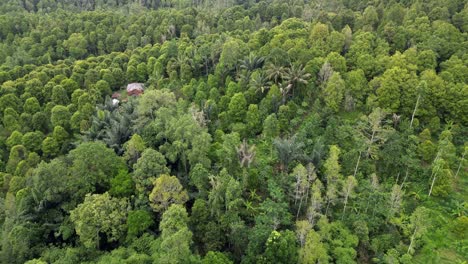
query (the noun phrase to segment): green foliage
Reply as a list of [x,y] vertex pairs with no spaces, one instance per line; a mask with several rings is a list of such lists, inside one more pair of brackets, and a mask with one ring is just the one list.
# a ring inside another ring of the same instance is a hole
[[107,242],[117,241],[122,237],[126,229],[125,222],[127,215],[127,201],[125,200],[110,197],[108,193],[101,194],[87,195],[83,203],[78,205],[70,214],[70,220],[74,223],[76,232],[80,236],[80,240],[86,248],[99,248],[100,245],[101,235],[106,235]]
[[38,166],[34,171],[32,177],[32,182],[31,186],[38,196],[35,198],[40,202],[61,203],[61,202],[65,203],[71,191],[76,191],[74,190],[68,190],[67,186],[62,184],[64,180],[65,181],[71,181],[73,180],[69,175],[67,171],[67,165],[63,160],[59,159],[54,159],[49,163],[41,162]]
[[228,107],[228,110],[227,115],[228,113],[230,123],[234,123],[243,121],[245,118],[247,103],[243,94],[244,93],[237,93],[232,96],[232,97]]
[[141,157],[137,161],[137,162],[134,166],[134,172],[132,176],[134,182],[135,182],[137,190],[142,193],[148,193],[152,189],[154,180],[156,180],[161,174],[165,174],[169,172],[168,168],[166,166],[166,161],[163,155],[154,149],[148,148],[142,152]]
[[142,154],[145,149],[145,144],[142,138],[138,134],[134,134],[129,141],[127,141],[124,145],[124,149],[125,149],[123,157],[127,162],[130,166],[132,166],[138,161]]
[[39,131],[34,131],[36,132],[31,132],[25,133],[23,137],[21,142],[29,151],[38,152],[42,149],[41,148],[43,138],[43,134]]
[[133,211],[129,211],[128,213],[127,224],[128,229],[127,233],[129,237],[133,237],[141,235],[146,230],[151,226],[153,225],[153,220],[151,214],[146,211],[142,210],[137,210]]
[[68,128],[70,119],[71,116],[69,111],[65,106],[61,105],[57,105],[52,108],[51,115],[51,122],[53,127],[57,126],[61,126],[67,128]]
[[160,224],[161,236],[161,242],[159,245],[156,260],[160,263],[189,263],[193,257],[190,251],[190,246],[192,242],[192,232],[187,228],[188,216],[184,207],[178,204],[172,204],[162,216],[162,219]]
[[6,146],[11,149],[13,147],[17,145],[21,145],[23,141],[23,137],[24,137],[22,133],[18,131],[14,130],[11,134],[6,140]]
[[299,263],[304,264],[310,264],[319,262],[322,263],[329,263],[330,258],[327,251],[327,248],[323,242],[322,242],[319,234],[313,230],[311,230],[307,233],[305,245],[300,249],[299,254]]
[[209,251],[202,260],[201,264],[232,264],[233,262],[224,254],[220,252],[217,252]]
[[80,59],[84,57],[85,56],[87,52],[86,48],[87,46],[87,42],[85,38],[82,34],[78,33],[74,33],[64,42],[64,46],[68,51],[70,55],[70,56],[76,59]]
[[287,231],[280,233],[274,230],[269,237],[266,243],[266,248],[262,258],[261,263],[273,263],[271,262],[280,263],[296,263],[298,258],[297,252],[296,239],[295,234],[291,231],[287,230]]
[[100,91],[101,96],[107,96],[111,94],[111,90],[110,86],[108,82],[104,80],[100,80],[95,84],[95,88],[99,93]]
[[[424,263],[460,263],[467,258],[466,246],[466,126],[468,121],[467,90],[467,8],[463,0],[423,1],[279,1],[226,1],[46,0],[0,0],[0,263]],[[129,95],[125,88],[132,82],[145,84],[141,95]]]
[[58,85],[53,87],[52,92],[51,100],[54,104],[59,105],[68,105],[69,103],[69,99],[67,93],[67,91],[60,85]]
[[134,192],[134,184],[130,175],[126,170],[121,169],[117,175],[110,181],[110,186],[109,192],[112,196],[121,197],[127,197],[131,196]]
[[344,100],[345,83],[341,77],[340,73],[336,72],[334,72],[331,76],[326,85],[323,91],[324,95],[324,100],[326,105],[335,112],[337,112],[342,106],[343,98]]
[[198,189],[199,193],[200,196],[205,197],[209,188],[209,180],[210,176],[209,171],[200,164],[198,164],[191,170],[190,177],[190,182]]
[[252,104],[250,105],[249,105],[245,120],[247,128],[249,135],[255,135],[261,131],[261,118],[259,110],[257,105],[253,104]]
[[153,183],[154,187],[149,196],[150,205],[155,212],[164,212],[170,205],[175,204],[184,204],[188,199],[187,192],[183,188],[178,179],[174,176],[170,176],[166,174],[161,174]]
[[279,134],[279,126],[278,121],[275,114],[270,114],[272,115],[267,116],[265,120],[264,119],[263,135],[267,138],[274,138],[278,136]]
[[56,139],[52,137],[47,137],[43,140],[42,144],[41,149],[45,158],[50,158],[54,157],[58,155],[60,146],[59,145]]
[[376,93],[378,97],[379,105],[383,108],[389,109],[394,112],[401,111],[404,113],[409,114],[415,104],[417,95],[416,96],[415,88],[417,87],[416,80],[414,74],[408,73],[407,70],[395,67],[386,71],[382,76],[380,81],[382,85],[377,89]]
[[54,138],[58,143],[59,145],[63,145],[67,140],[69,138],[69,134],[68,133],[64,128],[60,126],[56,126],[55,128],[54,126],[53,134],[52,134]]
[[4,112],[3,119],[3,124],[5,128],[9,131],[21,130],[20,124],[19,121],[19,116],[17,112],[14,109],[10,108],[6,108]]
[[39,102],[36,97],[31,97],[26,100],[23,106],[24,111],[27,113],[34,114],[40,111],[40,106]]
[[17,166],[19,165],[21,161],[26,159],[27,157],[27,149],[22,145],[17,145],[13,147],[12,147],[9,154],[8,161],[5,168],[7,173],[11,173],[13,174],[16,170]]
[[81,195],[101,189],[106,189],[109,187],[111,179],[119,174],[119,172],[126,167],[122,159],[116,155],[114,151],[108,148],[103,143],[91,142],[80,144],[77,148],[71,151],[68,156],[72,163],[70,169],[70,173],[79,181],[80,190],[75,195],[78,197],[84,197]]

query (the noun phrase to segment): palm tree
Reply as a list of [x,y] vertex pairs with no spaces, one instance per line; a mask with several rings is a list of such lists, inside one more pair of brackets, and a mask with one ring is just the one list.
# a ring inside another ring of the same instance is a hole
[[136,116],[134,111],[135,107],[135,100],[130,100],[126,103],[119,106],[109,103],[109,97],[103,105],[98,105],[98,109],[92,119],[92,123],[90,128],[83,136],[82,141],[88,141],[101,140],[105,142],[107,146],[114,149],[118,154],[122,154],[123,150],[123,144],[128,141],[133,133],[132,123]]
[[259,72],[257,73],[259,74],[254,74],[251,80],[250,81],[250,87],[254,89],[255,89],[256,92],[261,91],[262,93],[266,90],[269,89],[270,83],[265,75],[263,71]]
[[123,111],[116,111],[113,115],[108,127],[105,131],[102,140],[111,148],[113,148],[120,156],[123,152],[123,144],[130,139],[132,134],[131,123],[133,119],[134,115],[129,115]]
[[211,175],[210,177],[209,175],[209,181],[212,188],[208,196],[208,202],[210,206],[212,215],[220,215],[224,204],[225,204],[225,200],[223,194],[225,189],[224,184],[220,178],[221,177],[216,177]]
[[248,57],[243,60],[239,60],[240,68],[248,71],[249,72],[250,72],[254,71],[254,70],[262,67],[264,63],[265,59],[264,58],[260,56],[256,56],[251,53]]
[[290,91],[292,90],[293,86],[291,83],[280,83],[279,86],[280,91],[282,95],[282,104],[284,104],[286,103],[286,99],[289,94]]
[[175,36],[176,34],[176,28],[175,26],[171,24],[172,25],[169,25],[167,29],[167,32],[171,37],[172,40]]
[[245,82],[243,83],[247,83],[250,78],[253,71],[257,69],[262,67],[264,62],[264,58],[262,57],[256,56],[251,53],[247,58],[238,61],[237,73],[239,81],[240,80]]
[[273,144],[277,151],[280,162],[281,167],[281,171],[288,171],[288,164],[294,160],[301,159],[305,156],[302,149],[304,145],[302,142],[296,141],[296,137],[294,136],[286,139],[280,138],[276,138],[273,143]]
[[269,64],[266,70],[267,75],[268,79],[272,80],[276,84],[278,84],[280,80],[282,80],[284,77],[286,73],[286,71],[284,67],[280,65],[277,65],[272,63],[270,64]]
[[308,85],[308,81],[311,76],[311,74],[307,73],[302,65],[292,65],[292,66],[286,69],[286,73],[284,77],[284,80],[288,81],[289,83],[293,85],[293,88],[300,84]]
[[91,120],[91,125],[89,129],[84,133],[83,138],[84,141],[92,141],[102,139],[105,133],[105,129],[107,129],[108,125],[111,121],[110,111],[106,110],[98,110]]
[[172,69],[177,71],[179,75],[179,77],[182,71],[182,67],[185,65],[187,65],[193,68],[193,60],[186,56],[182,55],[179,54],[176,58],[172,58],[171,61],[172,62],[171,67]]
[[326,151],[324,141],[322,136],[318,136],[320,137],[317,137],[313,146],[313,149],[311,154],[309,158],[312,163],[317,167],[320,167],[320,164]]
[[255,149],[255,145],[249,146],[245,138],[242,143],[239,147],[236,148],[237,152],[238,152],[239,160],[241,167],[247,167],[249,168],[255,157],[256,152]]
[[291,93],[291,90],[294,96],[294,91],[296,87],[300,84],[308,85],[308,81],[311,76],[311,74],[307,73],[302,65],[292,65],[288,68],[286,68],[283,79],[286,83],[281,84],[280,89],[282,93],[283,97],[283,103],[285,103],[286,99],[289,95],[290,91]]

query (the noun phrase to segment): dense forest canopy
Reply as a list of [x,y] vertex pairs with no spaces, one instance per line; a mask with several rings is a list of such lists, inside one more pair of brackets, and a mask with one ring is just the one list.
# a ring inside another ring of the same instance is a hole
[[[468,258],[468,171],[466,157],[468,150],[468,3],[464,0],[291,0],[3,0],[0,6],[0,263],[240,263],[244,264],[263,263],[465,263]],[[127,83],[144,83],[144,94],[133,96],[126,93]]]

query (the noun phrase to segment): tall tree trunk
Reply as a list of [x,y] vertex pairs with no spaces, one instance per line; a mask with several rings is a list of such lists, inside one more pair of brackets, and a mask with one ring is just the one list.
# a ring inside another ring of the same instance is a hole
[[[431,178],[433,178],[430,189],[428,196],[430,197],[433,189],[433,187],[435,183],[437,175],[437,172],[439,168],[437,167],[431,174]],[[434,163],[438,159],[440,152],[438,152],[436,157],[433,162]]]
[[412,128],[413,123],[415,115],[416,112],[419,104],[419,99],[420,101],[421,94],[418,94],[418,97],[416,102],[415,107],[413,111],[410,124],[410,128]]
[[327,199],[327,208],[326,206],[325,217],[327,215],[330,203],[330,199]]
[[460,170],[462,166],[462,162],[463,163],[466,152],[467,151],[465,151],[462,156],[458,167],[457,171],[455,175],[455,179],[457,178]]
[[346,195],[344,203],[344,206],[341,220],[343,221],[345,214],[345,212],[348,200],[349,195]]
[[100,239],[99,230],[100,229],[96,228],[96,249],[98,249],[99,251],[100,247]]
[[398,172],[396,182],[397,186],[398,184],[400,174],[400,172]]
[[433,189],[434,183],[435,185],[436,177],[438,175],[435,174],[432,181],[430,189],[428,196],[432,196],[431,195]]
[[407,179],[409,171],[409,168],[407,167],[405,176],[402,183],[400,187],[400,189],[402,189]]
[[[298,183],[296,183],[295,197],[294,201],[294,205],[298,204],[297,203],[297,199],[298,201],[297,195],[299,192],[299,188],[300,182]],[[301,198],[302,200],[302,197]]]
[[375,136],[376,130],[373,130],[372,133],[369,145],[367,151],[366,155],[368,158],[370,151],[371,147]]
[[407,251],[407,253],[408,255],[410,251],[414,241],[415,236],[417,229],[417,227],[416,227],[411,238],[410,244]]
[[362,152],[360,150],[357,162],[355,168],[354,172],[353,177],[356,177],[357,172],[359,164],[361,157]]
[[303,199],[303,195],[300,200],[298,210],[296,215],[296,219],[297,221],[301,208]]
[[305,196],[305,203],[304,201],[305,205],[307,205],[309,196],[309,192],[310,188],[307,188],[307,190]]

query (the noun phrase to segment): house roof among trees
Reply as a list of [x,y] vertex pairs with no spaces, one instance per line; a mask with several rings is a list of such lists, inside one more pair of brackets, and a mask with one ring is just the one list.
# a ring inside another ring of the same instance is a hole
[[131,83],[127,85],[127,92],[138,90],[143,91],[144,89],[144,85],[141,83]]

